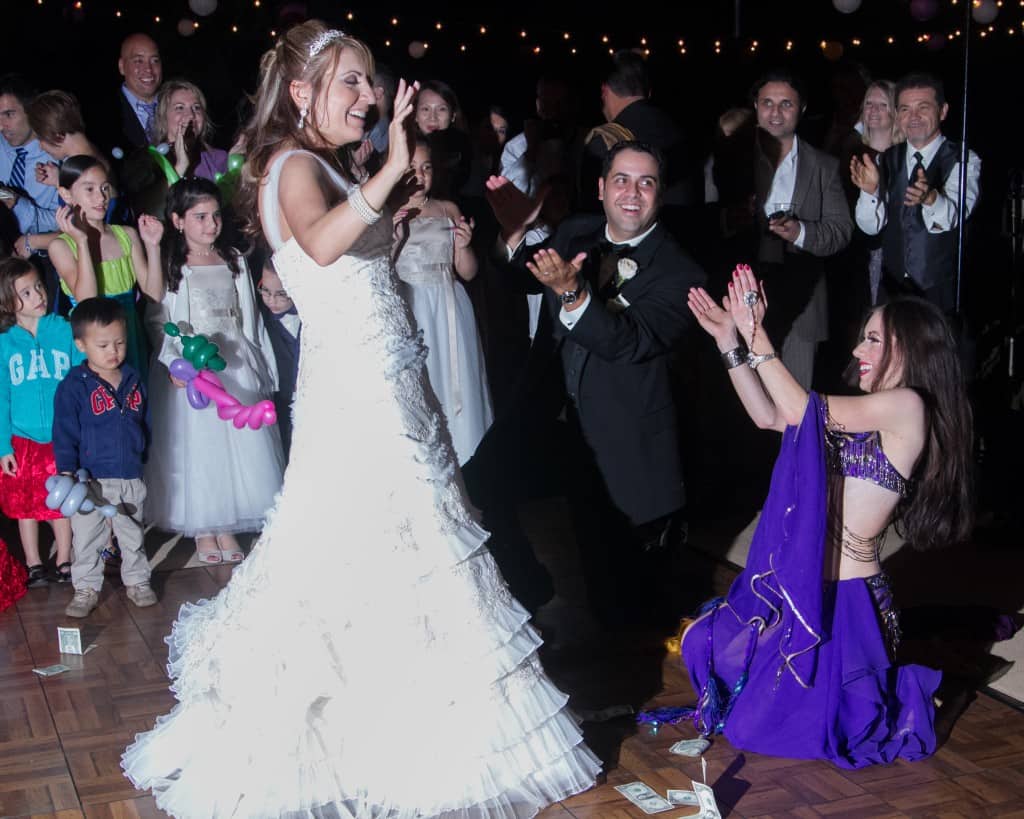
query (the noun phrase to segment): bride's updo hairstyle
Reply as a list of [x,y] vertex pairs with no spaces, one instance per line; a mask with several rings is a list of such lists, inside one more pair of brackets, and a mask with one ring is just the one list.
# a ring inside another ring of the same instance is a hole
[[[358,53],[365,66],[368,79],[373,77],[374,63],[370,49],[361,41],[327,26],[319,20],[309,20],[288,30],[261,59],[259,85],[253,99],[253,113],[241,136],[246,154],[238,200],[239,213],[245,216],[247,233],[257,235],[261,232],[258,213],[258,188],[269,167],[270,159],[286,144],[314,153],[339,170],[346,179],[355,182],[350,149],[339,150],[327,143],[318,127],[316,114],[325,103],[326,87],[334,73],[343,49],[350,49]],[[308,82],[311,87],[309,111],[303,116],[291,95],[291,84],[296,81]]]

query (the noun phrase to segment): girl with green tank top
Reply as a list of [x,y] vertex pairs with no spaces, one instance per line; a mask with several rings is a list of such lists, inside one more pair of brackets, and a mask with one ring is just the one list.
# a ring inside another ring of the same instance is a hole
[[160,257],[160,244],[164,227],[159,220],[146,215],[140,216],[138,230],[128,226],[108,225],[104,222],[111,190],[105,166],[96,157],[74,156],[65,160],[60,169],[59,194],[67,204],[57,210],[57,223],[62,232],[49,246],[49,256],[61,279],[61,288],[71,299],[73,305],[85,298],[101,295],[121,302],[127,316],[128,348],[126,359],[144,376],[148,369],[148,355],[136,304],[136,283],[145,295],[158,302],[163,298],[163,279]]

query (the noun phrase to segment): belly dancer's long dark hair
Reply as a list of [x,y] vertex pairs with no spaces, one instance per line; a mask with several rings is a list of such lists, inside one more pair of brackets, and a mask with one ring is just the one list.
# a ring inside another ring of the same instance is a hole
[[926,403],[928,429],[926,443],[912,476],[912,489],[897,511],[896,528],[914,549],[923,550],[965,542],[970,536],[973,524],[972,470],[973,422],[956,342],[949,324],[939,308],[920,298],[903,296],[878,308],[887,343],[875,383],[885,383],[889,368],[902,365],[903,371],[899,386],[914,389]]

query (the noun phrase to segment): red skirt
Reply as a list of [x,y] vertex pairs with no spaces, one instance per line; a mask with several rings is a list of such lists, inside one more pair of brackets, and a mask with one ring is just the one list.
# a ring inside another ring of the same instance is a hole
[[55,459],[51,442],[43,444],[13,435],[11,441],[17,463],[17,474],[13,477],[0,473],[0,508],[6,516],[12,519],[51,520],[61,518],[60,510],[49,510],[44,502],[48,493],[45,487],[46,478],[56,473]]
[[7,550],[6,544],[0,538],[0,613],[12,605],[26,593],[27,583],[27,573],[25,567],[11,556]]

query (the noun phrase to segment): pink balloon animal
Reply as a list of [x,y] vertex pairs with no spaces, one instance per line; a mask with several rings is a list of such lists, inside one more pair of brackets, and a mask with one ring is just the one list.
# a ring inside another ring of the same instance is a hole
[[276,423],[277,417],[273,402],[269,400],[262,400],[251,406],[244,405],[226,390],[217,375],[208,369],[198,370],[190,363],[183,359],[174,359],[169,368],[173,376],[187,383],[188,402],[196,409],[202,409],[209,405],[211,400],[216,404],[219,417],[224,420],[231,420],[236,428],[241,429],[247,425],[254,430],[261,428],[265,424],[270,425]]

